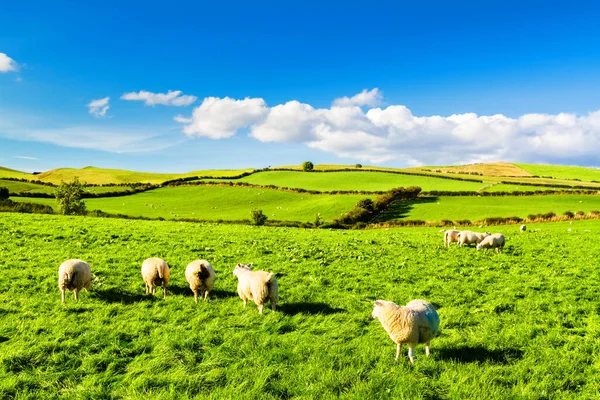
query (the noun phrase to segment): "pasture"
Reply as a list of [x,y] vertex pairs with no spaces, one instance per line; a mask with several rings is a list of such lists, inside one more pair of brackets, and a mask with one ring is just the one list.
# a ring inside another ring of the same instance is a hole
[[[442,233],[433,228],[345,231],[313,230],[52,216],[3,213],[0,217],[0,366],[0,398],[259,398],[454,399],[555,398],[559,399],[594,398],[600,390],[599,366],[600,308],[600,221],[530,225],[527,233],[519,233],[517,225],[494,228],[508,237],[504,254],[478,252],[471,248],[442,248]],[[441,319],[441,335],[432,342],[432,357],[426,358],[422,346],[417,347],[415,367],[408,363],[405,350],[400,362],[394,362],[395,347],[377,320],[370,318],[374,299],[388,299],[403,304],[414,298],[425,298],[436,305]],[[236,281],[231,272],[237,262],[254,262],[256,268],[277,272],[280,286],[280,309],[260,316],[251,302],[245,310],[236,294]],[[56,280],[57,266],[67,258],[81,258],[92,264],[93,292],[83,292],[77,304],[70,296],[62,306]],[[186,264],[199,257],[210,261],[218,274],[215,289],[208,302],[195,305],[183,274]],[[170,264],[172,275],[167,299],[145,296],[140,271],[142,259],[158,255]]]
[[546,165],[542,164],[514,164],[534,175],[540,176],[551,176],[558,179],[576,179],[584,181],[600,181],[600,169],[596,168],[592,168],[575,166]]

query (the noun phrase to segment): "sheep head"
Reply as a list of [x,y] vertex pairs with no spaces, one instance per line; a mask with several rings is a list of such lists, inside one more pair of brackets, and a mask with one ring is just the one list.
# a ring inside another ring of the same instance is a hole
[[376,300],[374,303],[374,308],[372,313],[372,317],[374,318],[378,318],[380,317],[382,308],[386,307],[391,302],[383,300]]
[[253,264],[254,263],[246,264],[242,264],[238,263],[235,268],[234,267],[233,274],[234,276],[238,276],[241,272],[251,271],[251,267]]

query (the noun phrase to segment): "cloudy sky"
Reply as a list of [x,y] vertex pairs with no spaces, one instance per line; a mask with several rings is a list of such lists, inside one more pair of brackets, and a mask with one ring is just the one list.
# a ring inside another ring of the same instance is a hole
[[0,2],[0,166],[27,171],[41,171],[59,167],[95,166],[150,171],[180,172],[202,169],[258,167],[298,164],[304,161],[392,166],[442,165],[499,160],[536,163],[600,166],[600,24],[596,23],[600,7],[593,2],[505,1],[489,6],[468,2],[349,2],[323,1],[281,2],[127,1],[100,2],[42,1]]

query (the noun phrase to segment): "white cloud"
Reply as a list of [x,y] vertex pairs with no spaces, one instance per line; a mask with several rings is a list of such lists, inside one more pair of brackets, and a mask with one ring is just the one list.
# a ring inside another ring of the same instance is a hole
[[38,160],[38,158],[26,156],[13,156],[13,158],[23,159],[28,160]]
[[126,93],[121,96],[121,100],[138,101],[144,101],[144,104],[148,106],[160,105],[179,106],[187,106],[193,103],[197,100],[197,96],[186,95],[182,95],[182,91],[178,90],[174,91],[169,90],[167,93],[154,93],[142,90],[142,91]]
[[11,58],[6,54],[4,53],[0,53],[0,73],[2,73],[14,71],[18,71],[18,64]]
[[108,110],[110,108],[108,104],[110,99],[109,97],[105,97],[105,98],[94,100],[87,104],[88,109],[90,114],[96,117],[105,117]]
[[345,97],[338,98],[333,101],[333,106],[343,107],[354,106],[376,106],[381,104],[383,96],[377,87],[373,89],[368,92],[366,88],[362,92],[350,97],[343,96]]
[[190,137],[207,137],[213,139],[222,139],[234,136],[239,129],[246,127],[258,121],[267,113],[268,109],[264,100],[259,98],[246,98],[243,100],[237,100],[226,97],[222,99],[214,97],[208,97],[203,100],[202,104],[194,109],[191,118],[186,118],[180,115],[175,117],[175,121],[187,124],[182,131]]
[[201,136],[218,139],[231,137],[242,128],[248,127],[250,136],[262,142],[301,143],[311,148],[335,154],[340,157],[375,163],[395,161],[407,165],[439,165],[500,160],[588,165],[600,165],[600,110],[582,116],[566,113],[553,115],[539,114],[526,114],[514,119],[500,114],[485,116],[469,113],[446,116],[416,116],[404,105],[391,105],[384,108],[377,107],[364,110],[359,107],[381,101],[379,90],[373,89],[354,96],[337,99],[330,108],[317,109],[294,100],[269,108],[261,98],[243,100],[207,98],[194,110],[191,119],[178,115],[175,120],[185,125],[183,132],[190,136]]

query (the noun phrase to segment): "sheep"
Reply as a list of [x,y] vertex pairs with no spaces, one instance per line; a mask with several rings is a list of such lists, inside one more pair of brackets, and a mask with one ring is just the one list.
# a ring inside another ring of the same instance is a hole
[[252,263],[246,265],[238,263],[233,271],[233,275],[238,278],[238,293],[243,302],[244,308],[248,300],[252,300],[257,304],[259,313],[262,314],[263,310],[263,305],[268,298],[271,304],[272,310],[276,311],[276,304],[278,300],[278,283],[273,273],[262,271],[251,271]]
[[501,252],[503,248],[505,243],[505,239],[504,235],[498,233],[496,234],[490,235],[485,238],[476,246],[477,250],[491,248],[495,248],[497,253]]
[[465,244],[478,244],[487,236],[491,234],[488,232],[481,233],[477,232],[466,231],[462,231],[459,233],[458,246],[461,247]]
[[149,258],[143,261],[141,271],[146,287],[146,295],[155,293],[155,286],[158,286],[162,284],[164,297],[165,299],[167,295],[167,287],[170,276],[170,271],[167,263],[163,260],[159,258]]
[[521,232],[525,232],[526,230],[526,225],[524,224],[520,226],[520,230]]
[[61,302],[65,303],[65,290],[73,290],[75,300],[78,301],[78,295],[82,288],[84,288],[88,291],[91,291],[91,269],[88,263],[78,259],[70,259],[65,261],[59,266],[58,273],[58,286],[61,293]]
[[195,303],[198,303],[198,294],[200,291],[200,295],[206,301],[210,292],[213,288],[216,275],[214,270],[210,263],[205,260],[195,260],[187,265],[185,272],[186,279],[190,286],[190,289],[193,290]]
[[444,246],[446,247],[450,247],[450,243],[455,242],[459,242],[459,234],[460,232],[456,230],[447,230],[445,231],[444,232]]
[[426,343],[426,356],[430,355],[429,345],[431,340],[437,336],[439,328],[440,320],[436,311],[432,304],[424,300],[413,300],[405,306],[399,306],[393,302],[382,300],[375,300],[372,318],[378,318],[384,328],[392,340],[397,344],[397,348],[395,360],[397,361],[399,357],[403,343],[407,343],[409,347],[408,356],[412,364],[414,364],[414,349],[418,343]]

